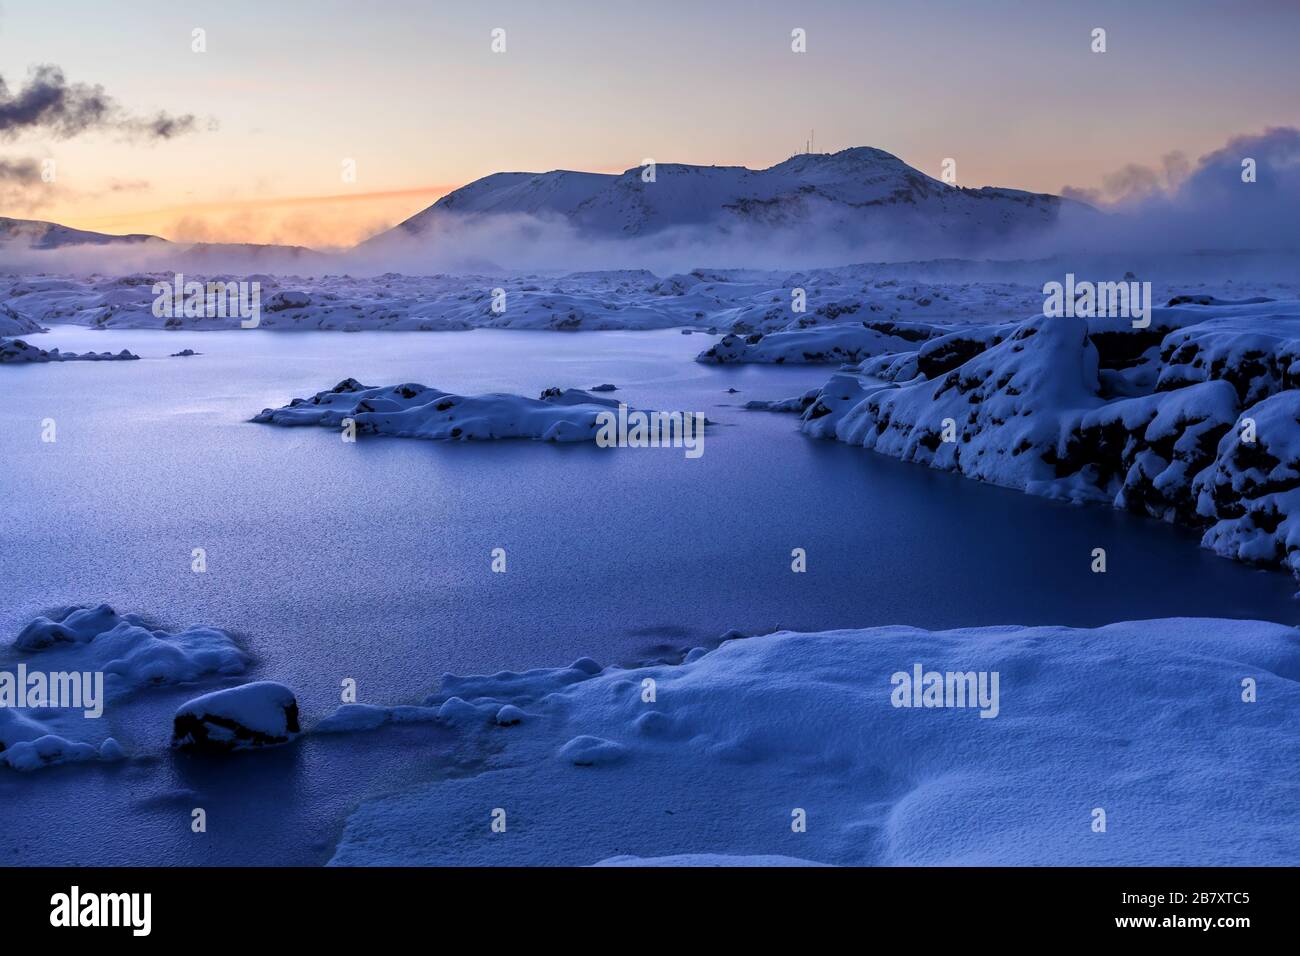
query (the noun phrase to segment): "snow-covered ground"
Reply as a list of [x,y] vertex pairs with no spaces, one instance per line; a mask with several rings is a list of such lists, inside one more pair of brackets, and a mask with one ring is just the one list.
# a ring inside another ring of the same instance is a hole
[[[1109,625],[1098,629],[996,627],[935,632],[903,627],[769,635],[728,641],[712,651],[696,650],[681,665],[602,669],[586,659],[566,668],[444,679],[423,707],[342,709],[328,729],[375,729],[386,721],[434,720],[460,729],[463,754],[476,769],[365,803],[350,816],[332,860],[337,865],[561,864],[634,863],[717,865],[744,857],[852,865],[1196,864],[1288,865],[1300,857],[1300,836],[1289,809],[1300,796],[1296,775],[1278,771],[1300,760],[1300,638],[1291,627],[1250,621],[1170,619]],[[969,673],[991,691],[992,706],[899,706],[941,698],[899,687],[919,664],[925,674]]]
[[[662,276],[643,270],[514,275],[354,276],[187,275],[185,280],[260,282],[260,330],[397,330],[436,331],[495,328],[571,331],[654,329],[680,327],[749,337],[787,332],[727,361],[844,361],[843,356],[825,347],[811,348],[816,357],[804,358],[809,328],[837,327],[830,335],[860,348],[854,337],[873,342],[863,324],[882,336],[900,331],[910,338],[939,334],[949,328],[1009,321],[1042,310],[1042,277],[1060,277],[1055,265],[1029,264],[999,269],[968,262],[941,264],[867,264],[796,272],[704,269]],[[35,335],[42,324],[74,324],[97,328],[161,328],[194,331],[240,328],[240,315],[206,317],[154,315],[154,283],[174,284],[175,274],[143,273],[123,276],[0,276],[0,335]],[[1233,298],[1262,295],[1281,298],[1300,296],[1300,282],[1240,281],[1152,281],[1157,302],[1191,291]]]

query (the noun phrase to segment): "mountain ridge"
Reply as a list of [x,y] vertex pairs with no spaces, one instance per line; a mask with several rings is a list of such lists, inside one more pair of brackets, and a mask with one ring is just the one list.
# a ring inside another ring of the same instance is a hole
[[1051,224],[1065,206],[1092,208],[1063,197],[1003,187],[966,188],[942,182],[919,171],[892,154],[874,147],[854,147],[833,153],[803,153],[763,169],[669,163],[633,167],[621,173],[596,173],[562,169],[541,173],[498,171],[445,195],[429,207],[359,245],[370,247],[435,231],[444,222],[503,215],[561,219],[582,235],[603,238],[649,236],[679,227],[713,226],[725,232],[739,228],[826,228],[840,233],[960,233],[973,241]]

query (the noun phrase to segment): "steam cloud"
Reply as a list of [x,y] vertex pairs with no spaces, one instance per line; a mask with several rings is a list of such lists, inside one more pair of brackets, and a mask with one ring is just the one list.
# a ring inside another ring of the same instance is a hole
[[49,63],[33,67],[27,82],[16,94],[11,92],[4,79],[0,75],[0,138],[10,139],[24,132],[35,131],[59,138],[69,138],[88,131],[107,129],[146,139],[168,139],[196,129],[196,118],[191,114],[175,116],[162,112],[151,118],[134,117],[124,111],[102,86],[68,82],[60,68]]
[[[1230,252],[1254,251],[1297,252],[1300,244],[1300,129],[1278,126],[1257,134],[1234,137],[1223,147],[1201,157],[1193,167],[1179,153],[1167,156],[1161,169],[1131,165],[1105,179],[1102,191],[1063,190],[1067,195],[1109,202],[1105,217],[1090,230],[1067,226],[1058,243],[1061,247],[1121,250],[1166,249],[1190,252],[1211,250]],[[1242,181],[1244,160],[1255,161],[1255,182]]]

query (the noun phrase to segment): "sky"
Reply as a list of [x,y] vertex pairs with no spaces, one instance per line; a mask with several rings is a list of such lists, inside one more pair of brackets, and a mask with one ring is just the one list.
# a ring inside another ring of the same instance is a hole
[[[1300,3],[1294,0],[1065,2],[1058,0],[787,0],[475,2],[175,0],[0,0],[0,116],[42,64],[60,68],[68,84],[100,85],[119,118],[72,134],[40,124],[0,128],[0,215],[44,219],[103,232],[147,232],[178,240],[275,242],[324,247],[349,245],[421,210],[450,190],[492,172],[564,168],[616,173],[646,161],[767,167],[803,150],[811,134],[820,153],[858,145],[879,146],[937,178],[944,158],[954,158],[959,186],[1001,185],[1048,192],[1103,188],[1129,163],[1159,168],[1172,152],[1194,159],[1236,135],[1300,124]],[[28,161],[54,160],[52,183],[2,173]],[[150,135],[138,122],[162,113],[186,119],[173,135]],[[791,30],[806,31],[806,53],[791,51]],[[1106,53],[1092,53],[1092,30],[1106,30]],[[495,28],[505,30],[505,52],[491,50]],[[194,30],[204,30],[205,51],[194,51]]]

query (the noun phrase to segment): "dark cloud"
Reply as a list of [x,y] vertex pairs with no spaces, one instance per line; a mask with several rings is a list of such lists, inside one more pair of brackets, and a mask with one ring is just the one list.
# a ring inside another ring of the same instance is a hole
[[6,215],[29,213],[39,207],[51,187],[43,181],[41,164],[33,158],[9,159],[0,157],[0,212]]
[[176,116],[160,112],[151,119],[130,120],[123,124],[123,128],[133,133],[148,138],[167,139],[194,131],[197,127],[197,119],[191,114]]
[[41,171],[40,166],[34,159],[27,159],[11,160],[0,158],[0,182],[14,184],[31,185],[41,181]]
[[68,82],[59,66],[46,64],[34,67],[22,88],[14,93],[0,75],[0,138],[12,138],[24,132],[37,132],[58,138],[69,138],[89,131],[110,130],[145,139],[168,139],[196,128],[197,124],[194,115],[175,116],[162,112],[151,118],[134,117],[124,111],[102,86]]

